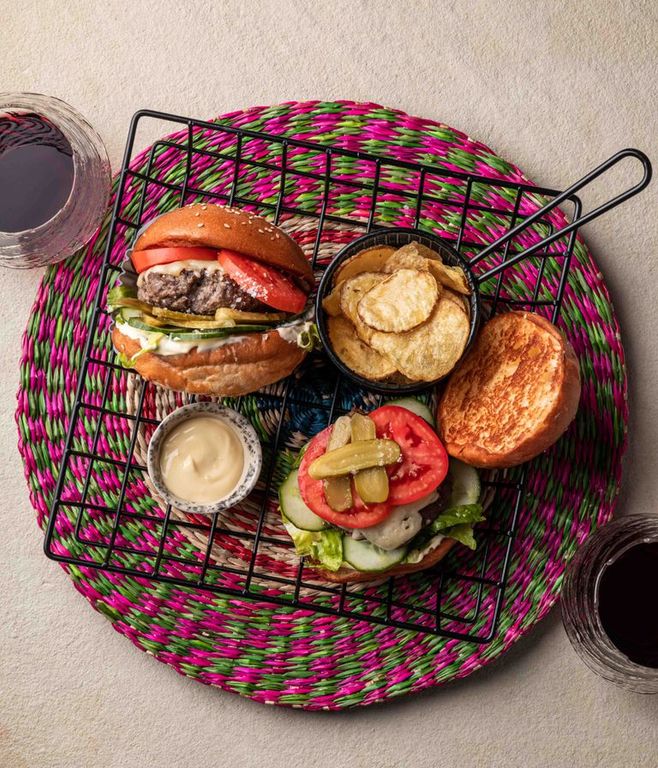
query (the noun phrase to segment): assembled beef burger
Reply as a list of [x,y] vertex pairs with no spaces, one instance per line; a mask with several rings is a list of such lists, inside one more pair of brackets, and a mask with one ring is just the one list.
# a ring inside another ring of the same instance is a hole
[[121,285],[109,292],[108,305],[116,323],[111,338],[124,363],[136,369],[142,376],[168,388],[199,394],[235,396],[248,393],[287,376],[305,358],[309,323],[305,310],[313,282],[312,268],[298,245],[285,233],[259,216],[234,208],[208,204],[195,204],[166,213],[152,222],[139,236],[130,257],[132,268],[127,270]]

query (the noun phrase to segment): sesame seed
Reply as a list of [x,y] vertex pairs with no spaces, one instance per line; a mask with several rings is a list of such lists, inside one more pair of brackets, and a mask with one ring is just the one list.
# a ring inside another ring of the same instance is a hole
[[194,215],[196,216],[194,217],[198,217],[200,216],[200,212],[196,212]]
[[204,227],[204,223],[198,223],[197,226],[198,228],[202,228]]
[[225,222],[223,226],[226,228],[231,228],[230,225],[231,224],[226,223]]
[[280,235],[277,233],[275,233],[275,238],[278,239],[279,239]]

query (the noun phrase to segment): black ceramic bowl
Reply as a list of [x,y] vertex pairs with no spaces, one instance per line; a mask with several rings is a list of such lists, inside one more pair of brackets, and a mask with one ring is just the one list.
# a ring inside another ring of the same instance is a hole
[[393,394],[418,392],[430,388],[443,379],[433,381],[401,383],[377,381],[371,381],[358,375],[344,364],[334,352],[329,339],[326,314],[322,307],[322,301],[333,289],[334,275],[341,264],[361,251],[371,247],[388,245],[398,247],[416,241],[439,253],[446,264],[452,266],[458,266],[464,270],[471,290],[470,301],[470,331],[464,353],[470,348],[477,332],[480,316],[480,305],[477,284],[467,263],[456,251],[435,235],[421,230],[402,228],[385,228],[370,233],[353,241],[341,250],[326,269],[319,285],[316,301],[316,318],[320,339],[329,358],[345,377],[365,388],[381,394]]

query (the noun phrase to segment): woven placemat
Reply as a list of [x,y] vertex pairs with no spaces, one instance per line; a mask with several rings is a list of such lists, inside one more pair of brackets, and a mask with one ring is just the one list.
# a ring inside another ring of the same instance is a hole
[[[526,497],[520,514],[505,601],[496,638],[489,644],[478,645],[258,602],[221,597],[209,592],[84,568],[66,567],[77,589],[136,645],[183,674],[263,702],[317,709],[337,709],[370,704],[465,676],[501,655],[548,611],[559,595],[563,571],[578,545],[613,513],[626,441],[627,402],[624,357],[616,320],[602,276],[581,240],[577,240],[560,320],[579,356],[584,389],[577,419],[560,443],[530,466]],[[108,230],[109,215],[91,244],[65,262],[48,270],[40,287],[24,338],[17,415],[19,441],[32,501],[43,529],[57,478]],[[249,109],[219,118],[224,123],[409,160],[426,162],[517,182],[527,181],[517,168],[495,156],[487,147],[446,126],[372,104],[345,102],[307,102]],[[130,430],[124,422],[107,420],[101,429],[98,450],[110,456],[124,448]],[[454,233],[459,222],[438,204],[420,225],[445,234]],[[176,205],[176,198],[161,187],[149,191],[143,219]],[[313,246],[316,223],[283,218],[283,224],[307,250]],[[176,179],[184,170],[180,154],[164,146],[155,154],[161,170]],[[240,179],[241,188],[265,199],[273,193],[265,170]],[[355,236],[348,226],[332,225],[325,230],[326,257]],[[404,202],[392,196],[381,215],[392,224],[411,224]],[[132,375],[117,376],[111,384],[110,399],[125,411]],[[192,170],[195,178],[208,185],[224,183],[221,171],[210,159]],[[472,226],[484,243],[498,235],[501,221],[485,213]],[[56,545],[62,552],[77,551],[72,521],[57,526]],[[361,211],[365,203],[356,195],[344,194],[331,203],[342,216]],[[256,395],[253,400],[253,419],[265,434],[277,423]],[[87,403],[100,397],[101,384],[92,365],[85,383]],[[522,287],[536,278],[536,268],[526,263],[514,268],[514,281]],[[177,400],[166,393],[145,404],[155,415]],[[314,198],[312,181],[291,193],[299,201]],[[136,507],[154,504],[147,487],[130,502]],[[109,353],[106,337],[95,345],[94,354],[103,360]],[[110,476],[96,490],[100,497],[113,494]],[[148,537],[149,531],[136,522],[131,537]],[[92,429],[86,430],[83,415],[78,439],[84,445]],[[147,152],[134,159],[133,168],[145,167]],[[555,226],[565,221],[557,210],[550,217]],[[176,546],[194,548],[194,542],[186,538]],[[512,202],[501,197],[496,205],[509,208]],[[102,537],[91,520],[88,532]],[[116,247],[125,249],[120,230]]]

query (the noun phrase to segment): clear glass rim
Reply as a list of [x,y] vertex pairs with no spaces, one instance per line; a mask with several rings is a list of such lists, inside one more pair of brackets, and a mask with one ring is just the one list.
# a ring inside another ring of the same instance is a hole
[[644,666],[632,661],[613,644],[603,629],[598,611],[598,590],[602,574],[606,567],[631,548],[639,544],[658,541],[658,515],[631,515],[617,518],[594,533],[577,552],[566,571],[562,599],[562,619],[568,637],[575,651],[590,669],[603,678],[617,685],[639,693],[658,693],[658,668]]
[[4,113],[13,109],[26,111],[32,111],[36,108],[45,117],[55,123],[57,128],[65,137],[71,146],[74,171],[71,187],[64,205],[50,218],[33,228],[9,232],[0,229],[0,234],[10,239],[14,237],[18,238],[33,234],[37,235],[41,233],[60,219],[65,217],[72,207],[75,188],[79,185],[80,159],[75,139],[70,132],[68,121],[73,118],[84,123],[86,128],[95,133],[94,129],[67,103],[57,98],[38,93],[17,93],[1,92],[0,97],[0,117]]
[[0,231],[0,266],[13,268],[26,268],[53,264],[67,257],[87,243],[104,218],[111,189],[111,169],[107,150],[99,134],[76,109],[57,97],[37,93],[23,92],[18,93],[2,92],[0,96],[0,113],[10,111],[31,111],[42,115],[53,122],[71,144],[74,170],[72,185],[65,203],[52,217],[33,228],[14,232]]

